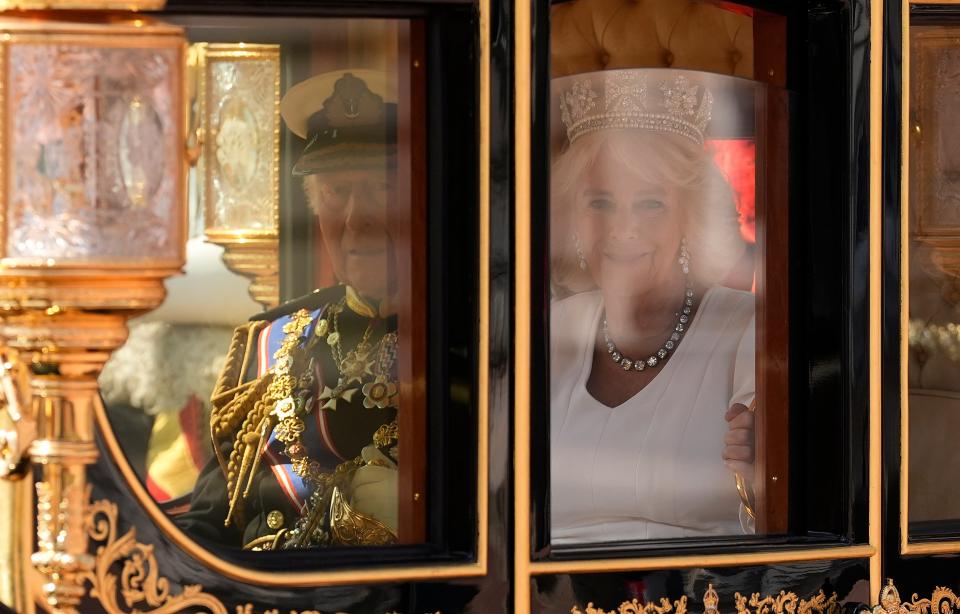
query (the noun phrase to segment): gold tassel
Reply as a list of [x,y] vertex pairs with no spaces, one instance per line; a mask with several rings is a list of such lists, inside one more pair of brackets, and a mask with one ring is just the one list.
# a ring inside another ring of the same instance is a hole
[[252,459],[252,451],[254,440],[251,436],[256,437],[256,432],[248,433],[243,436],[244,449],[241,464],[236,479],[234,488],[230,498],[230,502],[228,512],[224,522],[228,527],[236,509],[237,504],[241,498],[244,484],[249,473]]
[[260,435],[257,445],[253,461],[253,465],[249,473],[246,486],[243,493],[244,498],[248,496],[253,483],[254,478],[258,470],[264,450],[264,444],[269,434],[272,430],[269,417],[266,417],[261,420]]

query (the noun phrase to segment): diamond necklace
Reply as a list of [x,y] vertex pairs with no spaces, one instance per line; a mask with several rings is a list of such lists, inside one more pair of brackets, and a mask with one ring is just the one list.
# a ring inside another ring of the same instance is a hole
[[686,279],[684,300],[680,311],[675,313],[677,321],[670,336],[658,350],[645,359],[633,360],[623,355],[618,349],[609,334],[608,325],[605,313],[603,317],[601,331],[608,351],[613,361],[619,365],[624,371],[643,371],[648,368],[654,368],[664,360],[668,354],[675,350],[678,346],[686,330],[694,304],[694,292],[690,280]]

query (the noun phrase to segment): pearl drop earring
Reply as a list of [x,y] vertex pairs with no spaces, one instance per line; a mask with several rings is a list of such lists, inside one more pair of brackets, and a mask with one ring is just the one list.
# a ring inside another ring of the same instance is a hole
[[578,263],[579,269],[583,271],[587,269],[587,262],[584,255],[579,237],[577,234],[573,234],[573,239],[578,259]]
[[678,261],[684,274],[688,276],[689,272],[690,256],[686,246],[686,241],[685,237],[681,239],[680,250],[680,256]]

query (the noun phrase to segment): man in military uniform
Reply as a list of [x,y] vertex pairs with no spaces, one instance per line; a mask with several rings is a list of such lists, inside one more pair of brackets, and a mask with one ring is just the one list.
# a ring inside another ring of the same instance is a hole
[[386,207],[396,159],[396,107],[387,94],[382,72],[358,70],[323,74],[299,83],[285,94],[280,111],[289,129],[308,141],[292,172],[302,178],[311,209],[317,214],[327,254],[341,285],[321,290],[256,316],[235,331],[225,366],[212,397],[211,435],[216,455],[197,480],[189,510],[175,520],[192,535],[247,549],[269,550],[340,545],[384,545],[397,541],[397,421],[396,317],[389,306],[395,289],[393,248]]

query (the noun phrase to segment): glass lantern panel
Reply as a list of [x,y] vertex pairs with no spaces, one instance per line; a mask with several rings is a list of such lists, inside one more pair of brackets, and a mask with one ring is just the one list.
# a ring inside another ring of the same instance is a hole
[[205,88],[206,106],[202,111],[209,134],[202,135],[205,156],[201,157],[206,182],[199,195],[205,202],[209,218],[206,224],[208,231],[220,229],[246,229],[276,232],[277,214],[278,167],[276,161],[280,137],[280,119],[276,112],[279,93],[280,67],[279,46],[245,45],[239,49],[214,45],[198,46],[201,62],[198,87]]
[[120,260],[163,261],[179,257],[180,200],[179,101],[172,96],[180,70],[178,49],[112,48],[78,44],[21,44],[9,46],[10,169],[9,198],[5,257],[31,259],[41,258],[75,262]]

